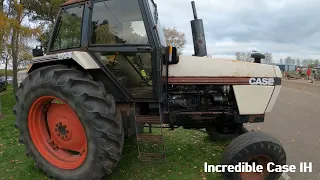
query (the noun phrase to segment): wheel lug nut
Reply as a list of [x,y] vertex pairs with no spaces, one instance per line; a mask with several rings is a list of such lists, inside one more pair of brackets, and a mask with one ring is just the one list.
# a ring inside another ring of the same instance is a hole
[[58,123],[57,125],[56,123],[56,127],[59,127]]
[[67,129],[66,131],[67,135],[69,132]]
[[67,128],[67,126],[65,125],[62,127]]
[[68,138],[67,134],[66,136],[65,134],[65,138]]
[[58,134],[56,135],[60,136],[60,134]]
[[60,137],[63,139],[64,139],[64,136]]
[[60,127],[62,124],[62,122],[59,122]]

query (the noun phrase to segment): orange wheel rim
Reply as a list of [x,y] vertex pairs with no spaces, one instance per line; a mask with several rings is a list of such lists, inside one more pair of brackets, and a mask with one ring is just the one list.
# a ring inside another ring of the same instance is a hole
[[263,166],[263,170],[260,174],[260,172],[242,172],[240,175],[242,180],[264,180],[267,176],[268,178],[269,172],[267,170],[267,165],[270,161],[271,163],[271,158],[267,156],[263,155],[260,155],[249,158],[248,161],[249,163],[254,161],[257,166],[258,164]]
[[71,107],[58,98],[51,96],[44,96],[37,99],[31,106],[28,117],[28,125],[31,138],[35,146],[41,155],[49,162],[53,165],[59,168],[68,170],[75,169],[81,166],[85,160],[87,155],[87,143],[85,131],[80,120]]

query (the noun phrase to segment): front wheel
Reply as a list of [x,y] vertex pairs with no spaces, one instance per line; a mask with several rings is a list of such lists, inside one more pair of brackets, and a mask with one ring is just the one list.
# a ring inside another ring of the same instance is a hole
[[115,102],[113,97],[107,93],[102,83],[94,81],[92,77],[83,72],[60,65],[42,67],[34,71],[22,82],[20,87],[16,94],[17,103],[14,109],[16,117],[15,127],[20,131],[19,141],[25,145],[26,149],[26,154],[32,157],[35,162],[36,167],[40,168],[50,177],[63,180],[84,179],[82,180],[100,179],[107,174],[111,174],[118,162],[120,158],[123,146],[124,136],[121,116],[116,111]]
[[238,137],[232,141],[226,149],[223,155],[222,164],[227,165],[237,165],[240,163],[246,163],[246,162],[250,165],[259,165],[263,167],[262,172],[249,172],[245,171],[239,172],[224,172],[224,178],[226,180],[274,180],[279,179],[282,173],[272,172],[268,172],[267,166],[270,165],[269,167],[273,167],[271,163],[273,163],[276,165],[286,165],[286,154],[280,142],[275,138],[269,134],[256,131],[258,132],[248,132]]

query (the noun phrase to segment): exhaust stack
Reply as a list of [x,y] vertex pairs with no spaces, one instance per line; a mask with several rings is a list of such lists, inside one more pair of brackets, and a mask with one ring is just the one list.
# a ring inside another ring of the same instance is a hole
[[194,20],[191,21],[191,25],[193,38],[194,48],[195,54],[192,56],[201,56],[199,57],[207,56],[206,40],[205,37],[204,28],[202,19],[198,19],[197,13],[194,0],[191,3],[192,5]]

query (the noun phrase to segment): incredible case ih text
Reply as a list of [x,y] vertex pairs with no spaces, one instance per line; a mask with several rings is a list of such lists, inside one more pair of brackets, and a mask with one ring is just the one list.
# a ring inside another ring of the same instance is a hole
[[[278,67],[259,63],[264,56],[258,53],[252,54],[255,63],[208,58],[202,20],[198,18],[194,3],[192,1],[194,18],[191,22],[195,52],[194,56],[179,56],[176,48],[167,45],[158,15],[157,5],[151,0],[71,0],[62,5],[45,56],[41,48],[34,49],[32,65],[28,70],[28,77],[21,83],[16,95],[17,102],[14,108],[16,119],[15,126],[20,132],[19,141],[25,145],[27,155],[33,159],[37,167],[41,169],[50,177],[63,180],[83,179],[84,180],[99,179],[112,173],[116,167],[121,156],[125,136],[135,135],[137,139],[139,156],[142,161],[165,160],[165,148],[162,133],[162,128],[206,129],[209,136],[215,141],[226,139],[235,138],[226,149],[221,164],[235,165],[241,162],[253,162],[265,166],[269,161],[279,165],[286,165],[286,154],[280,142],[272,136],[262,132],[249,132],[243,127],[244,123],[256,123],[264,121],[265,113],[271,112],[281,88],[282,75]],[[229,180],[265,178],[271,180],[279,178],[281,173],[263,171],[263,173],[240,173],[230,172],[224,173],[224,178]],[[155,143],[159,144],[160,149],[153,149],[148,146]],[[149,131],[145,133],[143,127],[149,127]]]

